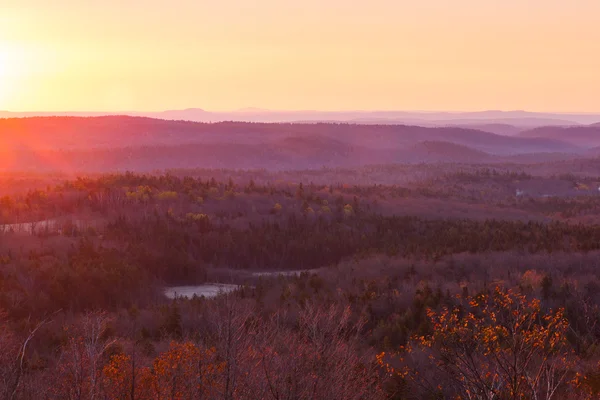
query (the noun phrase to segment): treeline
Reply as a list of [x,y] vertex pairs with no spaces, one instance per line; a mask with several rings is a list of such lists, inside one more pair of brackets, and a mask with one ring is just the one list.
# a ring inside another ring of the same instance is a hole
[[283,206],[283,214],[290,212],[301,213],[310,207],[317,215],[322,214],[334,203],[344,205],[359,201],[364,211],[374,214],[383,213],[387,215],[396,211],[410,215],[410,210],[403,209],[402,199],[436,199],[468,205],[480,204],[484,213],[486,205],[495,207],[497,212],[504,208],[510,211],[527,211],[534,218],[571,219],[581,216],[593,216],[600,206],[600,197],[589,193],[595,182],[587,180],[569,182],[586,188],[578,196],[538,198],[533,197],[515,198],[514,182],[535,179],[528,174],[484,168],[450,173],[440,178],[401,185],[360,185],[344,183],[330,184],[310,182],[311,175],[305,176],[305,184],[280,181],[255,181],[251,172],[233,174],[236,179],[224,175],[226,171],[214,171],[220,180],[207,175],[203,177],[177,174],[147,175],[129,173],[108,175],[92,178],[81,178],[58,185],[33,190],[17,195],[0,197],[0,228],[10,231],[10,225],[36,222],[51,219],[88,218],[97,221],[110,221],[120,214],[130,217],[144,212],[165,211],[170,208],[175,212],[194,212],[222,218],[230,216],[241,217],[258,222],[278,203]]
[[350,257],[362,258],[369,255],[382,254],[410,259],[435,261],[453,254],[465,253],[480,254],[507,251],[518,251],[528,254],[560,252],[586,252],[600,249],[600,228],[594,226],[505,221],[428,220],[412,217],[362,216],[347,209],[340,216],[318,217],[292,215],[270,222],[266,221],[241,228],[211,220],[208,216],[200,214],[187,215],[180,219],[168,214],[156,214],[135,221],[122,217],[109,224],[101,237],[96,235],[80,238],[57,237],[45,243],[44,247],[22,252],[8,248],[2,248],[2,272],[0,276],[0,305],[20,315],[60,308],[80,311],[99,306],[110,309],[131,304],[132,299],[152,298],[152,289],[161,282],[184,285],[205,282],[210,269],[273,270],[301,270],[335,265]]
[[[111,313],[93,312],[75,314],[61,311],[36,319],[3,320],[0,338],[4,384],[0,390],[16,390],[16,398],[202,398],[213,399],[342,398],[354,399],[469,398],[465,393],[492,387],[495,397],[511,390],[510,376],[522,381],[515,391],[524,397],[545,394],[546,381],[551,379],[555,395],[544,398],[592,399],[597,397],[598,355],[600,310],[597,303],[598,272],[588,263],[596,257],[560,255],[553,265],[551,257],[525,259],[500,253],[484,261],[481,256],[459,257],[435,264],[381,257],[346,263],[319,276],[307,273],[294,278],[265,278],[252,287],[212,300],[192,299],[152,306],[121,308]],[[515,357],[521,363],[527,359],[526,349],[533,350],[531,359],[519,369],[508,373],[500,368],[505,357]],[[471,364],[491,373],[478,381],[457,379]],[[526,380],[539,367],[552,367],[531,387]],[[21,354],[23,342],[31,337],[27,350]],[[514,263],[519,260],[532,266],[531,270]],[[511,323],[518,323],[518,330],[508,332]],[[472,364],[463,362],[468,355]]]
[[[93,229],[75,224],[69,230],[22,233],[2,230],[0,245],[0,399],[192,399],[317,399],[504,398],[593,399],[600,393],[600,264],[600,227],[596,225],[499,220],[435,219],[382,214],[374,198],[410,196],[402,187],[300,184],[221,181],[188,177],[121,174],[70,181],[59,186],[0,200],[0,206],[8,220],[19,206],[21,222],[39,216],[89,215],[98,222]],[[161,292],[165,284],[190,285],[227,275],[242,286],[235,292],[212,299],[167,300]],[[250,271],[315,270],[290,277],[251,277]],[[507,369],[507,359],[519,360],[519,368]],[[544,379],[531,378],[542,370]],[[485,376],[468,375],[480,369]]]
[[[101,219],[96,228],[62,224],[62,233],[42,231],[28,238],[4,234],[5,244],[0,246],[0,261],[3,267],[0,276],[0,305],[16,315],[39,314],[57,308],[80,311],[99,307],[110,310],[131,304],[132,299],[153,299],[161,284],[181,285],[204,283],[215,269],[272,271],[310,269],[335,265],[351,257],[358,259],[377,254],[420,260],[434,261],[459,253],[484,254],[494,252],[516,251],[532,254],[589,252],[600,249],[600,227],[593,225],[511,221],[506,220],[432,219],[380,215],[373,203],[364,199],[370,188],[307,185],[261,186],[251,181],[240,187],[232,181],[221,183],[213,179],[205,180],[167,176],[160,177],[125,174],[70,182],[48,192],[37,191],[26,194],[24,202],[34,209],[53,210],[60,214],[71,209],[96,213]],[[8,211],[17,204],[4,198],[0,203]],[[401,188],[387,188],[390,192],[402,195]]]
[[258,224],[251,223],[243,229],[227,224],[212,223],[208,217],[197,220],[184,219],[180,221],[167,216],[154,215],[134,222],[121,218],[107,226],[105,237],[120,243],[128,243],[128,254],[140,253],[139,257],[156,257],[158,264],[146,259],[141,263],[158,276],[170,282],[190,281],[198,276],[193,266],[205,265],[235,269],[290,270],[314,268],[338,263],[347,257],[381,253],[401,257],[435,260],[448,255],[466,252],[477,253],[516,250],[528,253],[551,252],[585,252],[600,249],[600,227],[559,223],[522,222],[518,221],[428,220],[415,217],[387,217],[349,213],[336,216],[320,217],[293,214],[274,221],[265,221]]
[[[382,379],[373,353],[361,345],[362,322],[347,309],[336,306],[307,305],[293,315],[284,310],[263,316],[251,301],[228,297],[209,302],[174,304],[157,311],[131,309],[120,314],[86,313],[70,323],[64,323],[64,330],[52,319],[33,326],[29,336],[34,353],[28,352],[26,362],[21,366],[20,340],[7,331],[0,338],[0,357],[6,357],[1,365],[0,394],[2,398],[95,399],[278,399],[282,397],[300,399],[370,399],[385,398],[381,385]],[[56,351],[56,355],[44,350],[44,345]]]
[[45,243],[44,249],[37,248],[24,252],[3,246],[0,258],[0,309],[6,310],[11,319],[27,318],[29,316],[39,317],[60,309],[69,312],[79,312],[96,309],[113,310],[133,304],[146,305],[161,296],[159,283],[153,275],[141,265],[131,263],[123,251],[94,244],[90,241],[84,239],[80,241],[53,240]]

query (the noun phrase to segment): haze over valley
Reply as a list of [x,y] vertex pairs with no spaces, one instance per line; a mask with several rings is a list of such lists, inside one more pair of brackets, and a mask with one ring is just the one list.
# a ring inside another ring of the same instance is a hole
[[133,1],[4,0],[0,6],[0,175],[0,400],[283,400],[592,400],[600,397],[600,57],[599,1],[399,1],[343,2],[339,0]]
[[5,171],[80,172],[150,171],[177,168],[314,169],[325,167],[347,167],[373,164],[458,163],[478,164],[493,163],[535,164],[551,161],[597,158],[600,144],[600,127],[592,125],[582,125],[567,127],[535,127],[509,134],[490,133],[484,126],[468,127],[451,126],[441,127],[424,127],[407,125],[338,123],[265,123],[231,122],[203,123],[187,121],[175,121],[126,116],[104,116],[100,117],[36,117],[0,119],[0,148],[3,155],[0,167]]

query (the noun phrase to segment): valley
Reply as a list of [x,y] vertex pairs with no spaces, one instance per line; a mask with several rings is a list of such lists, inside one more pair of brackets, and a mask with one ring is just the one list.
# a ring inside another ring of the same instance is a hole
[[[350,378],[356,398],[397,398],[436,390],[420,377],[434,373],[442,351],[456,351],[458,347],[436,348],[433,353],[420,338],[433,338],[444,331],[437,321],[449,307],[472,307],[475,314],[481,301],[501,316],[508,310],[529,319],[529,312],[516,305],[529,304],[550,319],[558,309],[569,323],[569,334],[556,330],[563,344],[562,373],[592,377],[600,356],[594,349],[600,338],[595,328],[600,315],[596,289],[600,283],[600,160],[592,155],[594,140],[567,142],[555,138],[506,136],[471,129],[339,124],[203,124],[122,117],[0,121],[27,134],[3,136],[4,146],[16,146],[0,177],[0,273],[1,345],[12,358],[31,334],[23,372],[6,362],[2,375],[19,379],[19,396],[29,399],[42,390],[48,398],[63,398],[76,385],[66,371],[81,367],[87,383],[95,373],[103,377],[97,393],[142,389],[141,382],[120,386],[118,379],[130,379],[132,373],[162,379],[151,367],[167,356],[237,369],[215,369],[214,382],[205,389],[219,394],[228,378],[238,380],[234,390],[259,399],[271,376],[305,379],[318,371],[327,379],[316,386],[321,393],[339,393]],[[586,383],[562,383],[557,390],[584,396],[596,389]],[[450,371],[439,375],[446,394],[454,393]],[[407,358],[408,354],[433,354],[432,365]],[[87,348],[99,352],[95,364],[78,357]],[[483,366],[496,363],[473,342]],[[53,144],[42,144],[42,132],[59,136]],[[64,133],[79,130],[82,139]],[[535,329],[550,328],[535,321]],[[282,381],[279,387],[295,391]],[[69,382],[67,387],[50,382]]]

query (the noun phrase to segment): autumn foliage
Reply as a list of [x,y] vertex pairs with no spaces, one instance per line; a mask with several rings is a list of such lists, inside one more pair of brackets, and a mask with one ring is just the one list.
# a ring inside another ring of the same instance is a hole
[[[221,181],[205,176],[119,174],[73,180],[52,188],[0,198],[0,308],[7,311],[0,316],[0,399],[356,399],[592,399],[600,397],[600,225],[541,220],[532,217],[555,214],[590,215],[600,210],[600,197],[514,200],[512,184],[534,178],[526,174],[488,170],[440,175],[434,180],[407,186],[329,184],[349,177],[348,172],[331,170],[307,177],[323,183],[300,184],[268,178],[291,176],[255,171],[234,173],[255,179],[227,179],[231,171],[213,171]],[[167,299],[164,286],[195,285],[205,283],[232,283],[237,290],[211,298]],[[360,179],[376,175],[390,178],[408,174],[402,166],[367,168]]]
[[223,372],[224,363],[216,361],[215,354],[215,349],[203,349],[190,342],[179,343],[172,342],[168,351],[161,354],[156,358],[150,367],[143,367],[136,370],[129,355],[121,354],[114,355],[103,370],[105,390],[109,397],[115,399],[125,399],[133,397],[137,399],[187,399],[214,398],[219,391],[219,375]]
[[[446,307],[439,311],[428,310],[427,315],[431,324],[430,334],[414,337],[409,345],[394,357],[390,358],[383,353],[378,356],[379,363],[385,367],[388,373],[404,378],[411,387],[439,395],[450,392],[456,399],[544,399],[563,398],[569,389],[576,389],[579,385],[576,373],[577,358],[567,342],[568,324],[563,310],[543,310],[538,299],[530,300],[514,291],[497,288],[489,294],[482,294],[472,297],[458,298],[455,307]],[[430,363],[436,372],[432,375],[422,374],[425,363]]]

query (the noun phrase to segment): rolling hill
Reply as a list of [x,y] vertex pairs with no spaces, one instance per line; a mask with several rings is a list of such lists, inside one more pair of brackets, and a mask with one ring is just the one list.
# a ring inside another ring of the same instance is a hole
[[564,127],[542,127],[529,130],[520,133],[519,137],[559,140],[578,146],[589,148],[593,147],[600,146],[600,126],[594,125],[590,126]]
[[459,127],[426,127],[399,125],[365,125],[332,123],[278,124],[234,122],[205,123],[122,116],[105,116],[101,117],[44,117],[0,119],[0,170],[27,170],[92,171],[121,170],[146,171],[169,168],[241,168],[298,169],[392,163],[448,162],[457,163],[513,162],[528,163],[549,159],[564,159],[583,152],[579,146],[551,137],[508,136]]
[[439,162],[462,163],[487,163],[499,161],[499,157],[462,145],[450,142],[436,141],[423,141],[403,151],[405,160],[409,162]]
[[[378,110],[368,111],[326,111],[304,110],[270,110],[251,107],[234,111],[222,112],[207,111],[201,108],[193,108],[152,112],[133,112],[119,113],[125,115],[176,120],[184,120],[200,122],[209,122],[232,121],[281,123],[286,122],[347,122],[366,124],[405,124],[434,126],[453,125],[507,124],[526,127],[575,125],[597,123],[600,119],[600,115],[592,114],[542,113],[516,110],[512,111],[493,110],[472,112],[397,111],[393,110],[385,111]],[[64,112],[60,113],[44,112],[12,112],[0,111],[0,118],[46,116],[58,115],[63,116],[96,116],[117,115],[110,112]]]
[[448,124],[448,126],[452,126],[467,129],[473,129],[480,130],[485,132],[508,136],[514,136],[527,129],[526,127],[518,126],[502,123],[485,123],[487,124],[479,123],[470,124],[463,125],[459,124]]

